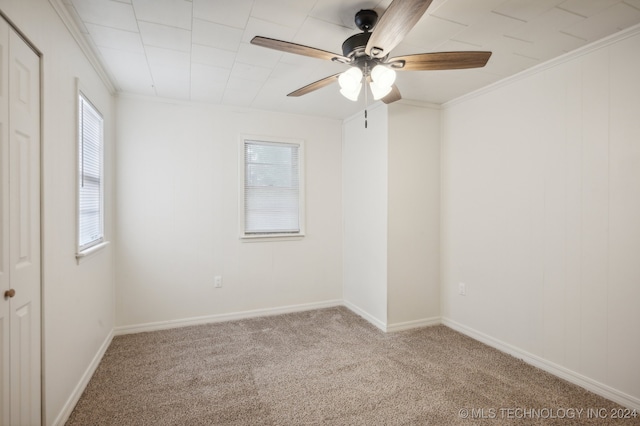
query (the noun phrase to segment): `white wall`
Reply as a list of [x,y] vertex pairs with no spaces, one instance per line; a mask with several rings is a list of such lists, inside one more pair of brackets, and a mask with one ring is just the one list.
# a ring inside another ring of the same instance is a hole
[[388,178],[388,266],[388,322],[390,326],[431,319],[438,322],[440,315],[440,288],[439,263],[440,241],[439,236],[440,222],[440,111],[438,107],[420,106],[397,102],[389,105]]
[[388,134],[388,111],[386,105],[378,104],[368,110],[368,127],[365,129],[364,114],[360,113],[345,121],[343,127],[342,181],[344,218],[343,240],[344,260],[343,295],[345,303],[377,326],[384,329],[387,324],[387,200]]
[[110,94],[48,1],[44,0],[0,0],[0,8],[42,53],[43,88],[42,131],[42,172],[43,274],[42,289],[43,313],[44,399],[46,424],[51,424],[65,416],[64,411],[73,407],[74,392],[103,345],[109,341],[114,324],[114,307],[112,257],[113,244],[81,264],[77,264],[75,257],[76,241],[76,143],[77,103],[75,77],[79,78],[92,100],[105,117],[106,172],[106,238],[113,237],[112,215],[113,195],[111,182],[112,178],[113,102]]
[[[117,101],[117,195],[117,325],[123,327],[298,305],[340,301],[342,297],[342,251],[341,242],[342,220],[341,189],[341,122],[337,120],[128,97]],[[239,239],[238,212],[238,144],[241,133],[305,140],[306,202],[306,236],[302,240],[270,242],[244,242]],[[212,287],[215,274],[223,276],[223,288]]]
[[[404,183],[387,174],[403,167],[402,151],[389,151],[388,143],[406,138],[387,126],[403,119],[383,106],[370,110],[367,131],[360,115],[344,123],[344,144],[341,148],[342,124],[335,120],[128,98],[119,99],[117,115],[109,92],[47,0],[0,0],[0,8],[43,53],[43,327],[45,424],[65,420],[95,358],[109,340],[115,321],[113,252],[116,248],[118,274],[117,325],[124,326],[344,299],[379,324],[409,321],[423,311],[432,316],[435,288],[410,285],[428,297],[413,305],[401,286],[387,287],[387,281],[400,283],[409,257],[395,256],[406,241],[426,252],[425,262],[431,266],[433,248],[410,235],[392,232],[404,215],[388,206],[407,202],[407,195],[392,189]],[[640,333],[640,267],[640,145],[639,102],[640,36],[635,36],[482,94],[447,106],[443,118],[442,289],[442,312],[445,318],[625,394],[637,405],[640,395]],[[301,241],[269,243],[240,243],[237,231],[237,137],[240,132],[307,140],[307,237]],[[78,265],[75,258],[76,109],[76,76],[106,118],[106,237],[115,243]],[[422,174],[430,199],[436,192],[432,184],[435,163]],[[118,207],[114,209],[114,162],[117,166]],[[432,225],[434,213],[425,203],[420,210]],[[223,275],[223,289],[213,289],[213,275]],[[458,282],[467,283],[467,297],[457,296]],[[114,156],[115,114],[118,120],[118,151]],[[420,271],[428,281],[435,278],[432,266]]]
[[[603,388],[611,387],[617,400],[640,407],[640,308],[640,120],[640,37],[638,28],[621,40],[598,48],[461,101],[445,106],[443,124],[443,227],[442,262],[443,316],[455,323],[503,343],[573,375]],[[459,282],[467,283],[467,297],[456,294]]]

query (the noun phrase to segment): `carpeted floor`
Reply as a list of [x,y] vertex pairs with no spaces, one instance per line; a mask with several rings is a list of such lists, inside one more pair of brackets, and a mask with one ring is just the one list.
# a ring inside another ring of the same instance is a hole
[[619,406],[443,326],[428,327],[395,333],[383,333],[347,309],[342,307],[115,337],[66,425],[447,425],[506,424],[579,425],[640,425],[640,417],[623,420],[612,420],[612,414],[626,414]]

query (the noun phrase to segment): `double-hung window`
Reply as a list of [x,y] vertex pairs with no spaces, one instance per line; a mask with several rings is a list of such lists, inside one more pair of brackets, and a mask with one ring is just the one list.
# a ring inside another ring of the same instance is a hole
[[79,95],[78,124],[78,200],[77,210],[78,224],[77,235],[78,255],[82,256],[88,250],[98,246],[104,242],[103,178],[103,117],[81,92]]
[[304,146],[302,141],[287,142],[270,140],[262,138],[242,138],[242,166],[242,193],[241,202],[242,206],[241,233],[243,238],[304,236],[304,218],[303,161]]

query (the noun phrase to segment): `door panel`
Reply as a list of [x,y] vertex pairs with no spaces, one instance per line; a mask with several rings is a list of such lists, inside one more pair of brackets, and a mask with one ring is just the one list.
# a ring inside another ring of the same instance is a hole
[[[12,348],[18,349],[18,355],[21,359],[17,366],[12,362],[11,369],[16,372],[18,387],[16,389],[12,381],[12,418],[17,420],[12,424],[36,425],[40,423],[38,406],[34,407],[34,402],[39,404],[39,398],[35,401],[33,396],[34,391],[39,393],[39,369],[33,372],[32,368],[34,357],[38,360],[40,354],[35,354],[33,348],[32,335],[34,328],[33,319],[33,311],[31,307],[31,302],[14,310],[16,315],[12,318],[12,322],[16,323],[16,333],[12,337]],[[34,384],[34,374],[36,379]]]
[[17,179],[12,185],[13,189],[18,193],[14,196],[18,201],[15,206],[18,210],[16,216],[18,220],[11,223],[19,232],[17,252],[18,256],[16,260],[16,268],[21,268],[31,266],[32,241],[31,234],[33,227],[31,203],[32,198],[31,191],[35,189],[32,180],[39,176],[33,176],[32,167],[32,142],[28,136],[19,131],[14,131],[11,148],[15,154],[15,160],[12,164],[14,175]]
[[15,425],[40,425],[40,372],[41,368],[40,355],[40,198],[40,157],[39,58],[13,30],[9,30],[9,155],[10,159],[9,218],[9,265],[10,287],[15,289],[15,296],[9,300],[10,316],[10,424]]

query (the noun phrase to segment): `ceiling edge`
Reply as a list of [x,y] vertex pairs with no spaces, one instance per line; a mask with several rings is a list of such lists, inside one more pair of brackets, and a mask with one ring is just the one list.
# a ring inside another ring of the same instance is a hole
[[446,109],[466,101],[490,92],[505,86],[559,65],[600,49],[605,48],[615,43],[636,35],[640,34],[640,24],[635,25],[576,49],[542,63],[479,89],[449,101],[442,104],[442,109]]
[[116,94],[117,90],[113,80],[103,65],[96,52],[93,46],[88,42],[74,19],[71,15],[67,8],[62,2],[62,0],[49,0],[49,2],[60,18],[74,39],[109,91],[112,95]]

